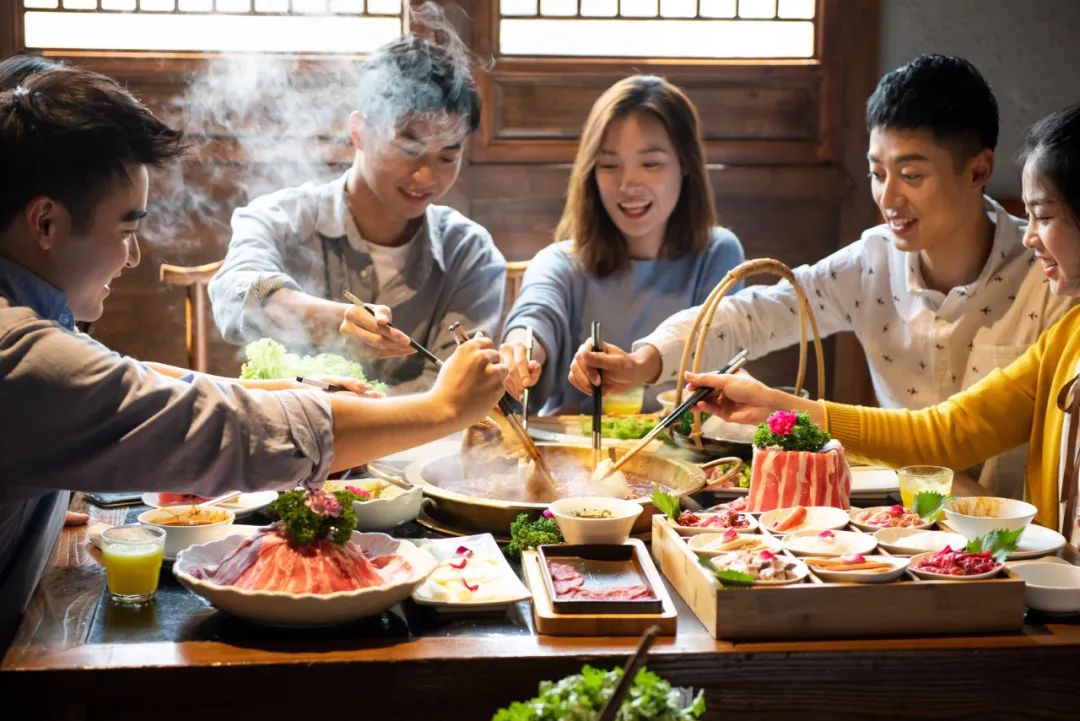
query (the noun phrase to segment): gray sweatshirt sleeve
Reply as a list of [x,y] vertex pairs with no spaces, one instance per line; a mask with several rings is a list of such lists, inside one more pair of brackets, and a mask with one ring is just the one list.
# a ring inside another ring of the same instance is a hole
[[24,485],[39,489],[107,490],[183,490],[209,495],[232,489],[288,488],[298,483],[324,479],[333,458],[332,416],[328,401],[321,393],[257,391],[200,377],[189,383],[166,378],[114,353],[89,338],[66,331],[53,323],[27,315],[27,322],[13,326],[0,340],[0,408],[8,409],[0,416],[0,478],[12,486]]

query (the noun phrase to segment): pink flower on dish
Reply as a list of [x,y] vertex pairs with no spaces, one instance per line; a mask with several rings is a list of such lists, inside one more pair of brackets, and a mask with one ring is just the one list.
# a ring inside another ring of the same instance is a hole
[[796,413],[787,411],[777,411],[770,416],[767,420],[768,427],[772,433],[783,436],[790,435],[795,426],[797,421],[797,417]]
[[305,506],[318,515],[329,517],[337,517],[341,515],[342,511],[342,507],[337,498],[328,492],[319,490],[308,494],[305,500]]
[[554,517],[553,514],[550,509],[546,509],[542,512],[542,516],[545,518],[550,519]]

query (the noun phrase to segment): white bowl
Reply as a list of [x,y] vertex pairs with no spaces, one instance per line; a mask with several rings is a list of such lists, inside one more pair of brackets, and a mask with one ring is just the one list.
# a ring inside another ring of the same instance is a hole
[[823,506],[806,506],[807,515],[802,523],[792,528],[783,531],[775,530],[773,526],[787,516],[795,508],[786,508],[776,509],[763,513],[759,519],[760,527],[776,535],[782,535],[793,532],[802,531],[816,531],[841,529],[847,525],[850,521],[847,511],[839,508]]
[[385,534],[353,532],[352,540],[360,545],[369,558],[392,554],[401,554],[414,572],[396,583],[353,590],[324,594],[245,590],[217,584],[210,580],[197,578],[191,574],[193,570],[216,566],[247,538],[236,535],[181,551],[173,568],[174,574],[185,587],[206,599],[216,607],[233,615],[266,624],[296,627],[333,625],[377,614],[406,599],[437,565],[432,556],[408,541],[395,539]]
[[[855,554],[869,555],[877,546],[877,540],[870,534],[851,531],[837,530],[833,531],[803,531],[786,534],[782,545],[792,553],[798,556],[834,557]],[[830,538],[821,538],[822,533],[832,534]]]
[[892,569],[879,572],[860,570],[847,571],[816,569],[809,566],[813,559],[809,558],[803,559],[814,574],[824,581],[830,582],[853,583],[882,583],[892,581],[902,576],[908,567],[910,559],[902,557],[888,556],[864,556],[867,561],[887,563],[892,564]]
[[[737,528],[713,525],[714,526],[686,526],[671,522],[676,531],[681,536],[693,536],[701,534],[711,534],[724,531],[730,528],[741,534],[748,534],[755,533],[758,528],[758,523],[756,518],[747,512],[738,512],[748,525],[744,527]],[[704,512],[696,513],[699,517],[718,516],[726,516],[726,513]]]
[[[719,545],[723,543],[724,533],[710,532],[688,537],[687,542],[690,549],[700,556],[710,558],[727,552],[733,549],[720,548]],[[759,534],[738,534],[741,541],[748,542],[754,542],[759,545],[751,550],[766,550],[778,554],[782,549],[782,541],[776,537]]]
[[1080,568],[1067,563],[1049,562],[1030,562],[1009,565],[1010,570],[1025,581],[1025,604],[1032,609],[1057,613],[1080,612]]
[[[639,502],[607,497],[577,497],[558,500],[550,504],[549,508],[568,544],[624,544],[628,538],[635,521],[643,511],[643,506]],[[590,515],[594,513],[609,513],[608,517],[599,518],[582,517],[580,514]]]
[[1037,512],[1036,506],[1026,502],[1002,497],[974,497],[953,498],[947,501],[943,509],[948,525],[970,541],[996,529],[1005,529],[1012,530],[1026,528]]
[[[165,558],[174,559],[180,551],[191,546],[218,540],[226,537],[236,515],[230,510],[216,508],[197,509],[193,506],[174,506],[161,508],[151,509],[140,514],[137,518],[137,522],[161,528],[166,534],[164,553]],[[222,519],[196,525],[168,525],[165,521],[178,518],[205,518],[208,517]]]
[[880,547],[893,554],[906,555],[920,554],[928,551],[937,552],[949,546],[955,549],[962,549],[967,544],[967,539],[956,533],[913,528],[884,528],[875,532],[874,536]]
[[324,487],[328,490],[339,490],[352,486],[371,492],[378,490],[380,496],[364,501],[353,501],[353,508],[357,517],[357,531],[386,531],[405,523],[416,519],[419,514],[423,498],[422,490],[417,486],[407,490],[381,480],[372,478],[359,479],[340,481],[335,480],[327,481]]

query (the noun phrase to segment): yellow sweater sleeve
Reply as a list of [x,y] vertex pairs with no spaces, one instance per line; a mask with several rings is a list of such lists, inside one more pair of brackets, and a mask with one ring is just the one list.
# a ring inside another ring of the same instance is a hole
[[1042,343],[1037,343],[1006,368],[995,370],[974,385],[938,404],[918,411],[870,408],[825,402],[828,431],[850,451],[879,463],[894,467],[923,463],[963,469],[1026,442],[1031,431],[1036,404],[1035,394],[1043,350]]

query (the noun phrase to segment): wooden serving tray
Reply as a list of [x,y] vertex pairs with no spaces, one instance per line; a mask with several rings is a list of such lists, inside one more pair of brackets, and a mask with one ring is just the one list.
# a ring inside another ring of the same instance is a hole
[[[643,545],[625,543],[618,545],[603,544],[581,545],[563,544],[540,546],[538,550],[545,587],[555,611],[562,614],[625,614],[662,613],[662,602],[654,586],[654,578],[662,585],[654,566]],[[550,562],[561,562],[572,566],[583,576],[600,586],[643,584],[653,593],[650,598],[627,600],[560,600],[555,590],[555,582],[551,575]],[[643,568],[647,565],[652,567],[654,574],[647,574]]]
[[660,600],[662,610],[658,613],[560,613],[554,610],[551,598],[544,579],[545,574],[539,554],[535,551],[524,551],[522,555],[522,567],[525,580],[533,595],[533,615],[536,631],[541,634],[557,636],[637,636],[654,624],[659,626],[662,635],[675,635],[677,628],[677,611],[660,574],[649,557],[643,542],[637,539],[629,539],[628,544],[634,546],[639,558],[643,558],[642,569],[650,585]]
[[653,515],[652,552],[663,573],[715,639],[792,639],[1004,632],[1020,632],[1024,615],[1024,582],[1005,568],[997,578],[969,581],[928,581],[906,575],[897,581],[878,584],[824,583],[811,574],[810,581],[785,586],[722,588],[700,564],[696,555],[663,515]]

